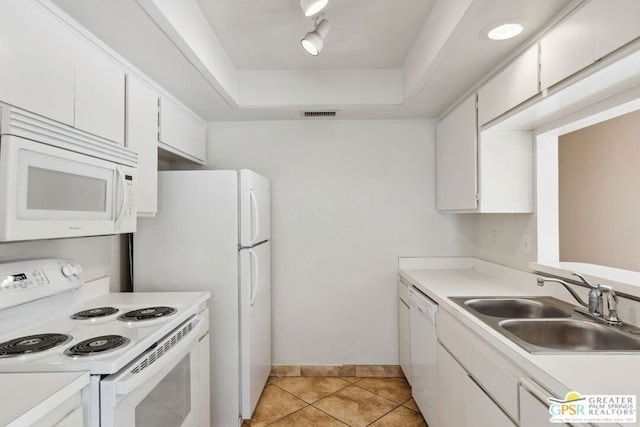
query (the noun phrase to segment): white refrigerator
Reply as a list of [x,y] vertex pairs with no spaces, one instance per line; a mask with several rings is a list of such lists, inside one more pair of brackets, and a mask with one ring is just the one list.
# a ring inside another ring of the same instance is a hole
[[250,419],[270,373],[271,365],[271,291],[270,268],[270,183],[268,179],[248,170],[232,171],[197,171],[162,171],[158,175],[158,214],[152,218],[139,218],[133,244],[133,275],[134,291],[210,291],[210,347],[211,425],[215,427],[231,427],[240,425],[242,419]]

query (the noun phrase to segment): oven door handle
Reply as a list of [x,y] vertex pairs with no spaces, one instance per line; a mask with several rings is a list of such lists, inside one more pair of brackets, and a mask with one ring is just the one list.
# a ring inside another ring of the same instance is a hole
[[[174,367],[188,354],[194,349],[194,346],[202,335],[204,323],[199,316],[195,321],[196,325],[183,339],[161,356],[157,356],[164,342],[169,340],[164,339],[155,347],[147,351],[123,372],[112,377],[107,378],[103,383],[111,383],[116,395],[125,395],[130,393],[143,384],[149,379],[165,370],[168,372]],[[147,358],[154,361],[149,364],[143,369],[136,373],[133,367],[138,365]],[[153,353],[156,353],[155,359]]]

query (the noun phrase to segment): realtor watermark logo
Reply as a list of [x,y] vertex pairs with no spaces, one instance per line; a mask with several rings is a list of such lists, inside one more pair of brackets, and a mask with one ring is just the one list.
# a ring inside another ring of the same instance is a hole
[[572,391],[567,393],[564,400],[549,398],[548,399],[551,404],[549,409],[551,423],[584,422],[601,422],[632,423],[636,422],[636,395],[580,395],[578,392]]

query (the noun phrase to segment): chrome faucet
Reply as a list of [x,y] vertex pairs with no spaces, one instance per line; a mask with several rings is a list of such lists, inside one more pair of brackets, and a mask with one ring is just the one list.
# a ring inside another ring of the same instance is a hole
[[[618,298],[611,286],[602,284],[594,285],[588,281],[585,277],[578,273],[571,273],[576,276],[590,289],[589,294],[588,303],[585,303],[575,291],[571,287],[568,283],[560,279],[545,277],[537,277],[537,286],[543,286],[545,282],[554,282],[563,285],[577,301],[581,305],[588,308],[588,313],[584,313],[597,320],[612,325],[621,325],[622,323],[617,316],[617,306]],[[603,312],[603,292],[607,293],[607,302],[608,314],[606,317]]]
[[537,277],[537,286],[543,286],[545,282],[553,282],[558,283],[564,286],[576,300],[581,305],[588,308],[589,314],[595,317],[602,318],[603,304],[602,293],[600,290],[600,285],[592,285],[585,277],[578,273],[571,273],[580,278],[585,285],[590,288],[588,302],[586,304],[581,298],[571,287],[568,283],[560,279],[545,277]]
[[617,306],[618,298],[611,286],[603,285],[598,285],[603,291],[607,293],[607,298],[608,316],[604,317],[605,322],[612,325],[618,325],[622,324],[621,320],[617,317]]

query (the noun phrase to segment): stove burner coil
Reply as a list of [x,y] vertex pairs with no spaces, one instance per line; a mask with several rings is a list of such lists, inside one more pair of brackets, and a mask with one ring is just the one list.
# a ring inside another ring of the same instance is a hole
[[95,318],[99,318],[111,315],[117,313],[119,310],[113,307],[97,307],[99,308],[94,308],[78,312],[71,316],[72,319],[77,320],[85,320]]
[[12,357],[40,352],[59,346],[70,340],[71,336],[63,334],[48,333],[46,334],[39,334],[21,337],[2,343],[0,343],[0,358],[5,357]]
[[123,314],[118,317],[119,320],[126,321],[139,321],[155,319],[171,315],[177,312],[175,308],[163,306],[159,306],[157,307],[151,307],[134,310]]
[[65,354],[69,356],[87,356],[106,353],[117,349],[128,344],[131,341],[125,337],[117,335],[104,335],[85,340],[71,347],[65,351]]

